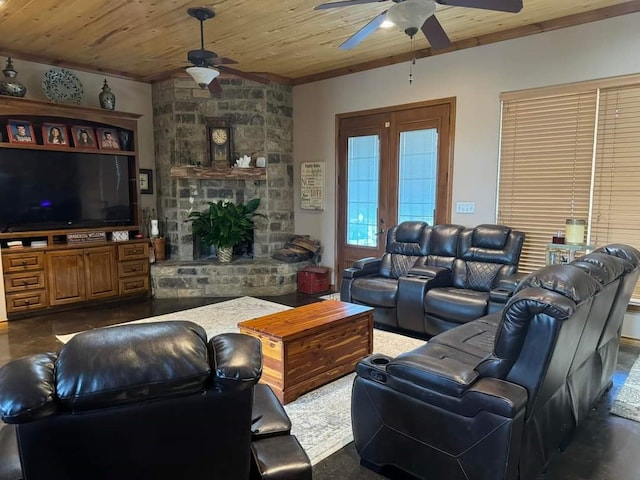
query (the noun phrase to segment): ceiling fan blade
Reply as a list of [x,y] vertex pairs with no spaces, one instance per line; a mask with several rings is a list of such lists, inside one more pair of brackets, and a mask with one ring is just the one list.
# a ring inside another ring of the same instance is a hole
[[421,29],[433,49],[443,49],[449,47],[451,44],[450,40],[440,23],[434,15],[428,17],[422,26]]
[[339,7],[343,7],[355,5],[373,3],[381,2],[387,0],[344,0],[330,3],[326,3],[316,6],[313,10],[320,10],[334,8]]
[[269,84],[270,80],[263,76],[251,73],[238,70],[222,65],[217,67],[220,71],[225,72],[238,77],[253,81],[264,84]]
[[231,64],[237,64],[238,62],[232,59],[225,57],[214,57],[207,59],[205,62],[207,65],[215,67],[220,65]]
[[214,97],[220,97],[222,93],[222,88],[220,84],[217,79],[215,79],[209,83],[208,88],[211,93]]
[[523,8],[523,4],[522,0],[436,0],[436,2],[442,5],[455,6],[474,8],[516,13],[520,12]]
[[349,50],[356,46],[368,36],[376,30],[383,22],[385,20],[387,11],[384,11],[359,30],[347,40],[341,44],[339,48],[343,50]]

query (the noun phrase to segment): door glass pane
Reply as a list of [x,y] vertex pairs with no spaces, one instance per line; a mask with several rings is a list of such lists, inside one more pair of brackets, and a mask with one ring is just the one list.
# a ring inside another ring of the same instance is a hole
[[433,128],[421,130],[400,132],[399,175],[398,222],[413,220],[425,221],[432,225],[434,224],[434,219],[436,196],[437,148],[438,144],[437,129]]
[[347,176],[348,180],[347,193],[347,244],[371,247],[377,247],[377,217],[379,182],[379,174],[380,152],[378,135],[352,137],[348,138],[347,167]]

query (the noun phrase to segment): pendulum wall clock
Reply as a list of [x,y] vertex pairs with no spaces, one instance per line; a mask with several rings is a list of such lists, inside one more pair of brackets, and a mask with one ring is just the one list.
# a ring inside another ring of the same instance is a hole
[[206,121],[208,142],[208,150],[210,165],[212,166],[219,165],[217,166],[225,165],[232,166],[234,162],[232,158],[232,133],[229,119],[221,117],[205,117]]

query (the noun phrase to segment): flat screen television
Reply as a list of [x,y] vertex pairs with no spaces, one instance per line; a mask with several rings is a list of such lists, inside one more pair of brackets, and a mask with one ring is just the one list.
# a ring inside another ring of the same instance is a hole
[[2,149],[0,153],[0,232],[9,232],[133,225],[135,219],[133,198],[129,164],[133,157],[110,154],[91,154],[61,151]]

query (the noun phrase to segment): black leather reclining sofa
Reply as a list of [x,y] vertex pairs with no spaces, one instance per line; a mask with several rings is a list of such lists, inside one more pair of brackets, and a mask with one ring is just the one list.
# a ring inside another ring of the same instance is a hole
[[503,308],[511,291],[502,287],[501,282],[516,273],[525,235],[506,226],[487,224],[471,228],[449,224],[430,226],[423,222],[410,221],[388,229],[386,251],[382,258],[363,258],[342,273],[341,300],[374,307],[374,321],[379,325],[428,337]]
[[192,322],[170,321],[96,329],[76,335],[57,353],[44,353],[14,360],[0,369],[0,414],[6,423],[0,430],[0,480],[160,479],[230,479],[311,480],[311,465],[304,451],[290,431],[291,423],[281,404],[267,385],[257,384],[262,372],[261,342],[251,336],[232,333],[215,336],[208,343],[205,330]]
[[358,363],[352,396],[352,421],[356,448],[365,464],[376,466],[393,465],[422,479],[473,480],[534,480],[556,452],[567,445],[573,433],[609,386],[616,363],[624,314],[640,272],[640,251],[629,246],[616,244],[603,247],[567,265],[547,266],[524,277],[504,309],[439,334],[422,346],[393,358],[375,354]]

